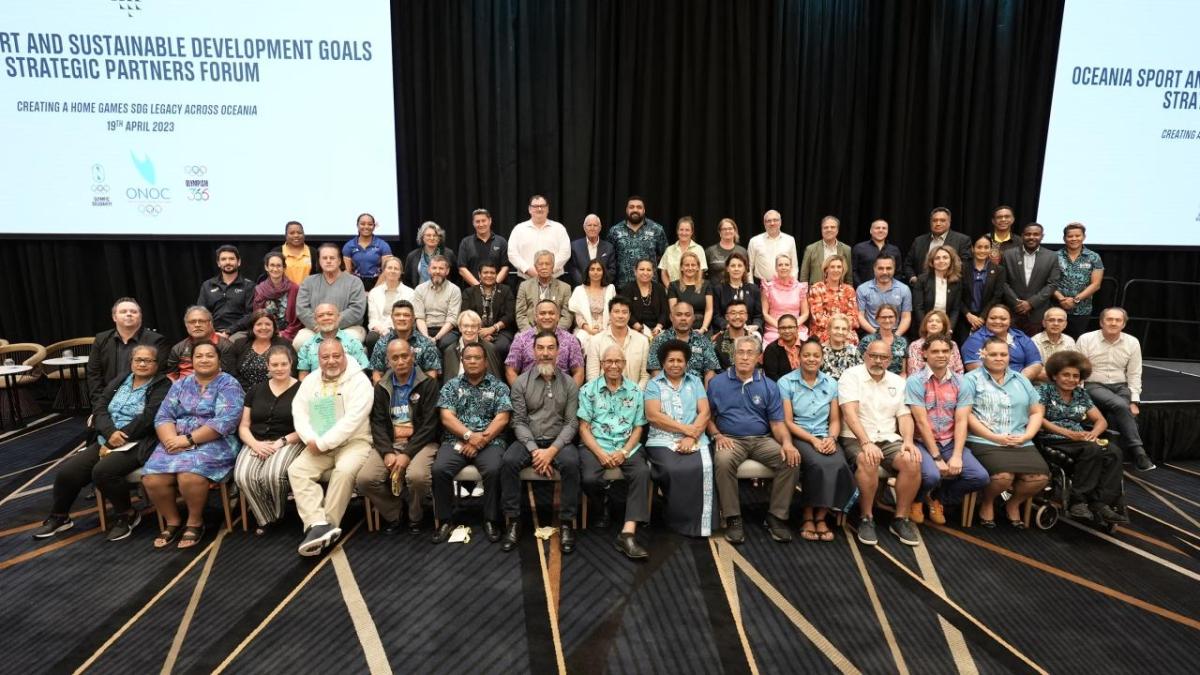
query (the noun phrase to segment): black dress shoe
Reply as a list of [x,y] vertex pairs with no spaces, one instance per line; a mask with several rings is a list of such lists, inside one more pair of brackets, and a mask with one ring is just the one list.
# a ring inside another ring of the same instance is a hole
[[568,554],[572,553],[575,547],[575,530],[571,525],[567,524],[560,525],[560,549],[563,554]]
[[502,551],[509,552],[516,548],[519,542],[520,534],[520,522],[519,518],[513,518],[509,523],[505,534],[503,538],[502,547]]
[[418,534],[422,531],[423,527],[421,521],[414,521],[410,520],[407,525],[409,534]]
[[502,537],[500,526],[493,522],[484,520],[483,528],[489,542],[494,543],[498,542]]
[[442,522],[435,530],[431,539],[432,543],[437,544],[443,543],[447,541],[454,529],[453,523],[447,522]]
[[620,533],[615,541],[615,545],[616,549],[632,560],[645,560],[648,556],[648,552],[636,542],[635,534],[627,533]]
[[387,535],[394,535],[402,531],[404,528],[402,519],[398,519],[394,521],[384,521],[384,522],[381,528],[381,533]]

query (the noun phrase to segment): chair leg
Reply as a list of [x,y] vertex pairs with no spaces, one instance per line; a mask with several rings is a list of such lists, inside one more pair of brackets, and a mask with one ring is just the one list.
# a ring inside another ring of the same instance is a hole
[[221,482],[219,487],[226,528],[229,532],[233,532],[232,510],[226,482]]
[[1031,497],[1024,502],[1024,516],[1023,520],[1027,530],[1031,523],[1031,518],[1033,510],[1033,498]]
[[971,527],[973,521],[974,513],[976,507],[977,493],[972,492],[964,496],[962,504],[961,525],[964,529]]
[[588,512],[588,507],[589,501],[586,492],[581,493],[581,507],[582,527],[586,529],[589,525]]
[[239,494],[239,503],[240,517],[244,533],[248,531],[248,518],[246,502],[244,495]]
[[365,519],[368,532],[373,532],[377,530],[377,525],[374,519],[374,511],[370,499],[364,496],[363,499]]
[[106,507],[103,495],[98,487],[94,487],[94,492],[95,500],[99,521],[99,525],[101,532],[107,532],[107,526]]

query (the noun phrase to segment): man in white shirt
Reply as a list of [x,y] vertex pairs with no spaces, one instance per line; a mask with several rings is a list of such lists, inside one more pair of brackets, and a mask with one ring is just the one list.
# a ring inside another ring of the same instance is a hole
[[750,267],[754,278],[761,281],[772,281],[775,276],[775,261],[778,255],[787,255],[791,258],[793,269],[800,269],[795,238],[781,231],[782,222],[780,212],[770,209],[764,214],[763,219],[765,231],[751,238],[748,245]]
[[863,363],[845,370],[838,383],[838,397],[844,423],[840,436],[846,454],[856,465],[856,480],[860,493],[859,505],[862,516],[858,532],[858,540],[865,545],[876,545],[878,541],[873,516],[874,499],[880,482],[879,466],[895,475],[896,514],[889,529],[904,545],[915,546],[921,544],[916,526],[907,516],[920,486],[921,454],[914,442],[914,426],[911,413],[904,400],[906,383],[904,379],[886,370],[891,358],[890,347],[878,340],[868,345]]
[[643,334],[628,327],[632,312],[631,300],[620,296],[616,296],[609,300],[609,327],[591,338],[588,343],[586,358],[586,372],[585,381],[589,382],[603,375],[601,362],[604,353],[610,346],[617,346],[626,358],[624,376],[637,384],[640,389],[644,389],[649,379],[646,367],[649,350],[649,339]]
[[542,195],[534,195],[530,200],[528,209],[531,218],[515,226],[508,241],[508,255],[513,269],[522,280],[537,277],[534,255],[540,250],[550,250],[554,255],[555,260],[552,277],[558,278],[562,275],[571,255],[571,241],[565,228],[561,223],[548,219],[549,205],[547,198]]
[[1060,351],[1072,350],[1076,348],[1076,341],[1064,332],[1068,324],[1068,317],[1066,311],[1059,307],[1050,307],[1044,313],[1042,323],[1044,330],[1031,338],[1038,349],[1044,364],[1051,355]]
[[1092,366],[1092,372],[1086,383],[1086,390],[1107,420],[1122,435],[1118,443],[1132,455],[1133,462],[1139,471],[1149,471],[1156,467],[1145,452],[1136,419],[1139,413],[1140,395],[1142,387],[1142,358],[1139,340],[1123,332],[1127,319],[1127,312],[1121,307],[1109,307],[1100,313],[1100,330],[1084,333],[1078,340],[1076,349],[1088,358]]

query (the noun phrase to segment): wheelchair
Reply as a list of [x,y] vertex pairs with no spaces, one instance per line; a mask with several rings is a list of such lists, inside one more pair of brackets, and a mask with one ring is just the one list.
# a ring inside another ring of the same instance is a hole
[[[1034,443],[1050,469],[1050,481],[1041,493],[1033,498],[1033,522],[1039,529],[1050,530],[1063,516],[1112,535],[1118,524],[1108,522],[1095,515],[1090,519],[1080,520],[1071,517],[1067,510],[1071,488],[1071,473],[1076,460],[1057,447],[1054,439],[1043,439],[1039,437],[1034,439]],[[1113,509],[1127,516],[1123,481],[1120,501]],[[1114,443],[1119,435],[1115,433],[1105,432],[1101,438],[1101,442]]]

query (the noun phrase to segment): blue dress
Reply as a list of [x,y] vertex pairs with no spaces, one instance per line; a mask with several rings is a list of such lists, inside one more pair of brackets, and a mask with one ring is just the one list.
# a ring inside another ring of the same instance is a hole
[[233,375],[221,372],[202,391],[193,374],[173,383],[155,418],[155,428],[173,421],[180,435],[194,432],[202,426],[208,426],[221,434],[217,439],[174,454],[168,453],[159,441],[143,468],[143,474],[163,474],[194,473],[214,481],[222,480],[234,466],[241,445],[236,433],[241,418],[244,401],[244,391]]

